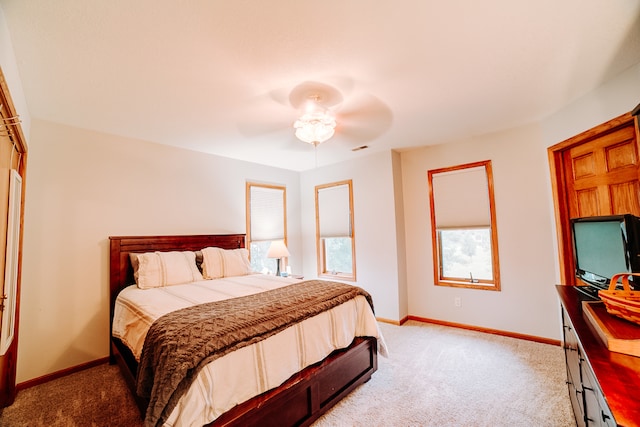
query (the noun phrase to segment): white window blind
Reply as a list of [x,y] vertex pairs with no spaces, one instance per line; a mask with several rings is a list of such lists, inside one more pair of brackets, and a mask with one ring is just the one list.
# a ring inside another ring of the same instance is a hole
[[452,228],[486,226],[490,226],[491,222],[487,178],[484,166],[479,166],[435,174],[432,179],[432,186],[435,214],[436,228]]
[[324,188],[318,190],[318,201],[319,229],[320,237],[324,238],[331,237],[351,237],[351,226],[350,207],[349,186],[347,184]]
[[284,198],[284,190],[282,189],[252,185],[250,188],[250,237],[252,241],[281,240],[285,238],[284,223],[285,225]]

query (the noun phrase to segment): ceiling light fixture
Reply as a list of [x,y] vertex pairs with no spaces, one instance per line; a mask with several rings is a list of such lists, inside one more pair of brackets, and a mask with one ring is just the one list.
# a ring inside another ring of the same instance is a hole
[[302,141],[311,144],[315,147],[326,141],[334,135],[336,123],[335,119],[327,113],[317,111],[304,114],[294,123],[295,133],[296,137]]

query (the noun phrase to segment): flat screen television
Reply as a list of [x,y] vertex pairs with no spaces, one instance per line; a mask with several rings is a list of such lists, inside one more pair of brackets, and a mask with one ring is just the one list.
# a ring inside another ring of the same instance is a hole
[[[603,287],[608,287],[611,278],[614,274],[626,272],[640,273],[640,218],[629,214],[624,215],[600,216],[571,219],[571,223],[574,248],[574,258],[576,270],[576,277],[587,283]],[[629,284],[636,290],[640,289],[640,281],[630,278]]]

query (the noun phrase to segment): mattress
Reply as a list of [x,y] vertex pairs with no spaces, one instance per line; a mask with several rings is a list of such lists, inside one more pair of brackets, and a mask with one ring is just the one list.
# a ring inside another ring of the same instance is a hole
[[[181,398],[165,425],[170,426],[199,426],[209,423],[234,406],[280,385],[295,373],[322,360],[335,350],[348,347],[356,336],[372,336],[378,339],[381,355],[386,354],[386,347],[371,307],[364,296],[359,296],[332,309],[298,323],[264,340],[221,357],[208,364],[201,370],[190,388]],[[297,279],[257,274],[253,274],[143,290],[133,285],[126,288],[119,294],[114,308],[113,335],[129,347],[135,357],[139,360],[147,331],[155,320],[166,313],[197,304],[244,296],[299,282]]]

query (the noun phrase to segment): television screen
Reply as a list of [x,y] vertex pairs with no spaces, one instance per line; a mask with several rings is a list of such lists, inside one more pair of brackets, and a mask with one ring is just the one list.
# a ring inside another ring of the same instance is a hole
[[608,284],[610,278],[615,274],[625,272],[632,272],[629,264],[625,223],[620,218],[611,220],[597,220],[577,221],[573,223],[573,228],[577,275],[586,282],[598,284]]

